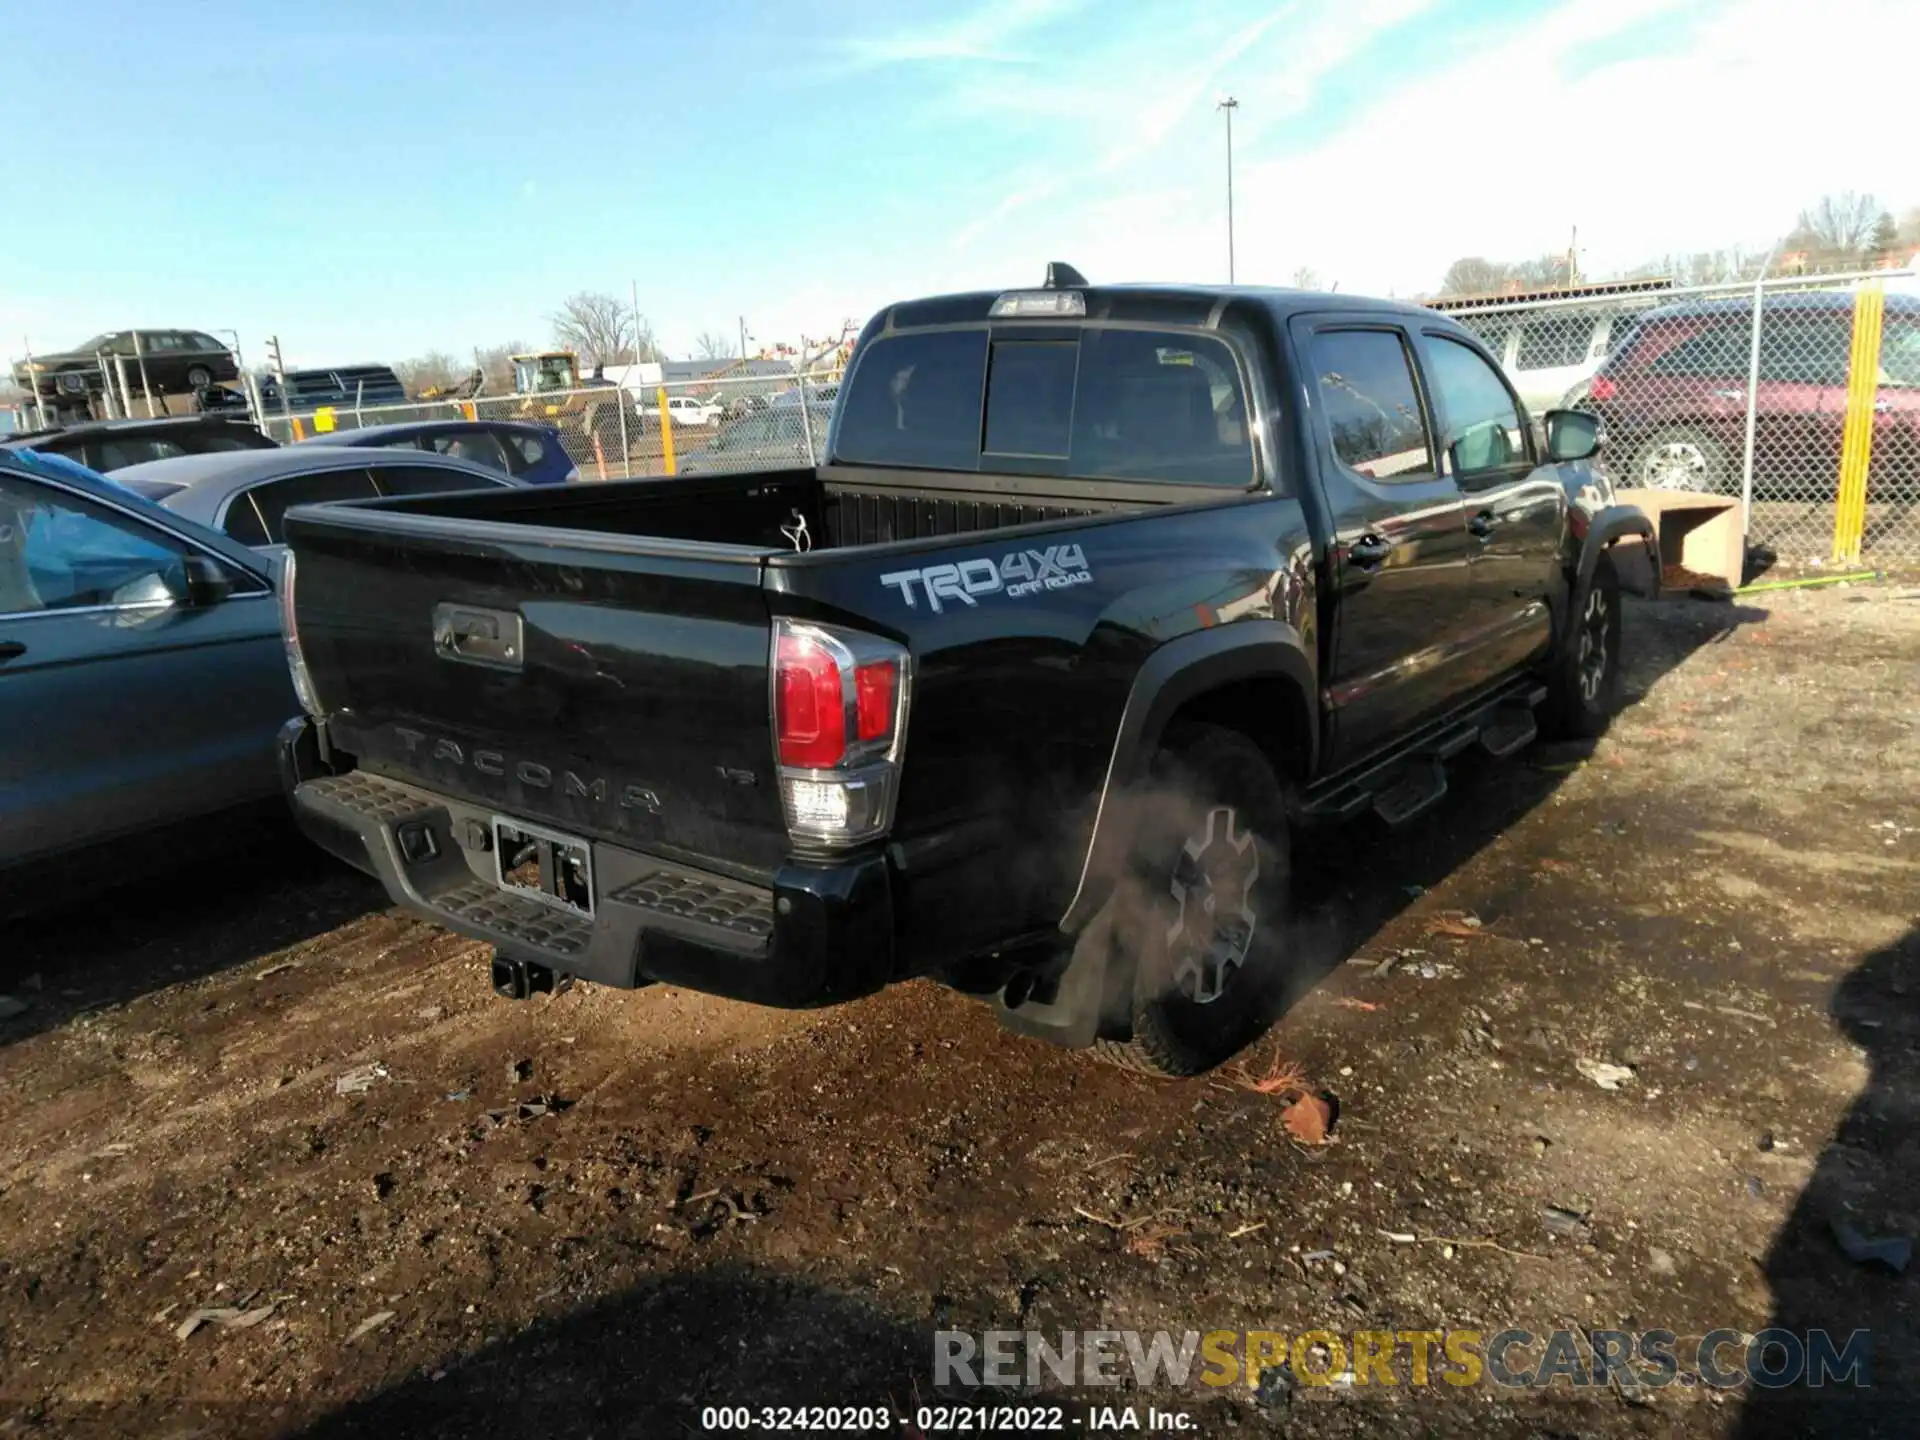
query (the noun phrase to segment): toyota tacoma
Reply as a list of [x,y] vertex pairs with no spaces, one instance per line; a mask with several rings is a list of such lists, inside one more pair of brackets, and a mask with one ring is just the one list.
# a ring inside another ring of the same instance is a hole
[[828,1006],[926,975],[990,1002],[1010,1028],[1174,1075],[1215,1067],[1267,1028],[1304,963],[1289,918],[1289,841],[1306,829],[1370,813],[1407,823],[1445,794],[1447,762],[1470,748],[1507,756],[1542,732],[1596,736],[1619,700],[1622,588],[1658,591],[1647,517],[1614,501],[1592,415],[1528,412],[1479,340],[1446,316],[1404,303],[1256,287],[1096,286],[1057,263],[1041,288],[914,299],[881,310],[858,339],[817,466],[552,489],[443,494],[291,509],[282,599],[284,643],[304,712],[282,732],[282,766],[298,821],[320,845],[374,874],[407,909],[494,946],[493,986],[514,999],[584,980],[620,988],[661,982],[778,1007]]

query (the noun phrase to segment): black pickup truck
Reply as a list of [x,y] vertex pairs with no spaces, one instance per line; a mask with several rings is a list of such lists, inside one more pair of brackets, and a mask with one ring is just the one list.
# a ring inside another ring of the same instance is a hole
[[317,843],[378,876],[401,905],[494,946],[493,985],[515,999],[582,979],[624,988],[658,981],[785,1008],[832,1004],[923,974],[990,1001],[1009,1027],[1177,1075],[1218,1065],[1270,1024],[1298,959],[1289,941],[1289,835],[1369,811],[1401,824],[1445,793],[1444,762],[1471,746],[1507,755],[1544,730],[1597,735],[1617,702],[1622,588],[1658,589],[1646,517],[1613,501],[1593,417],[1566,411],[1533,421],[1478,340],[1445,316],[1406,304],[1246,287],[1093,286],[1057,265],[1042,289],[915,299],[877,314],[858,341],[818,469],[396,499],[290,510],[282,621],[304,715],[283,733],[282,762],[298,820]]

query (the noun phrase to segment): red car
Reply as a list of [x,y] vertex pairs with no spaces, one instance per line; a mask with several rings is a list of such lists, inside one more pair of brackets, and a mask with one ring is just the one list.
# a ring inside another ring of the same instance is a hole
[[[1593,377],[1568,395],[1564,404],[1598,413],[1604,421],[1617,479],[1628,486],[1739,494],[1742,482],[1753,308],[1750,297],[1667,306],[1640,315]],[[1854,297],[1845,291],[1771,295],[1763,304],[1756,398],[1753,474],[1755,493],[1822,500],[1835,492],[1845,415]],[[1920,492],[1920,296],[1888,295],[1885,302],[1869,492],[1884,497]]]

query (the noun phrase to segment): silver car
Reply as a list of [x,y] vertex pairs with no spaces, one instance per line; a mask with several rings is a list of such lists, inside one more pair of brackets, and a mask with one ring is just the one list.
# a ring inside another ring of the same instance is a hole
[[187,455],[135,465],[114,472],[113,480],[159,505],[255,549],[277,551],[282,543],[281,520],[292,505],[518,486],[515,478],[480,463],[420,452],[300,444],[271,450]]

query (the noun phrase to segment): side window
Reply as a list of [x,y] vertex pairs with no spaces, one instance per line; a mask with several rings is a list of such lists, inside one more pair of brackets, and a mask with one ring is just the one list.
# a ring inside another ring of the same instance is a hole
[[146,438],[102,439],[95,441],[96,469],[106,472],[149,461],[179,456],[188,453],[184,447],[168,439],[157,437]]
[[[377,492],[367,471],[358,468],[332,470],[264,483],[247,492],[257,507],[266,538],[252,543],[280,544],[283,538],[282,523],[286,510],[295,505],[377,497]],[[231,506],[239,507],[242,497],[236,497]]]
[[418,452],[429,448],[429,442],[425,439],[417,436],[386,441],[380,448],[396,450],[406,450]]
[[504,471],[508,469],[507,458],[498,440],[489,432],[477,429],[446,432],[431,437],[431,448],[434,452]]
[[1544,315],[1527,321],[1523,327],[1514,366],[1523,371],[1569,367],[1582,363],[1588,356],[1595,328],[1592,316],[1577,314],[1569,315]]
[[516,473],[523,473],[527,469],[540,463],[546,455],[545,447],[540,438],[534,435],[511,431],[508,437],[511,449],[510,460],[517,454],[518,462],[514,467]]
[[68,493],[9,474],[0,474],[0,614],[26,614],[94,606],[164,605],[173,602],[184,580],[182,562],[190,547],[171,536]]
[[1335,456],[1349,469],[1374,480],[1432,476],[1434,469],[1431,447],[1404,341],[1396,331],[1335,330],[1317,333],[1310,344],[1318,398],[1325,413]]
[[1750,326],[1744,319],[1738,325],[1713,325],[1671,345],[1650,361],[1647,368],[1651,373],[1679,378],[1723,378],[1738,375],[1743,376],[1747,373]]
[[1885,326],[1880,361],[1880,384],[1906,388],[1920,387],[1920,324],[1901,324],[1897,322]]
[[252,547],[263,546],[271,543],[263,520],[253,497],[254,492],[243,492],[231,498],[221,523],[223,532],[238,543]]
[[1436,404],[1459,476],[1468,476],[1526,462],[1529,458],[1524,420],[1500,373],[1470,347],[1443,336],[1427,335],[1423,342]]
[[[1763,381],[1839,387],[1847,383],[1851,343],[1851,317],[1845,311],[1827,315],[1816,314],[1771,316],[1763,313],[1758,377]],[[1740,372],[1744,375],[1750,363],[1750,355],[1741,357]]]
[[387,496],[410,496],[473,490],[505,483],[462,471],[434,467],[382,464],[375,467],[374,474],[380,494]]
[[211,353],[225,352],[226,348],[224,344],[213,337],[199,332],[194,332],[186,337],[189,346],[196,351]]

